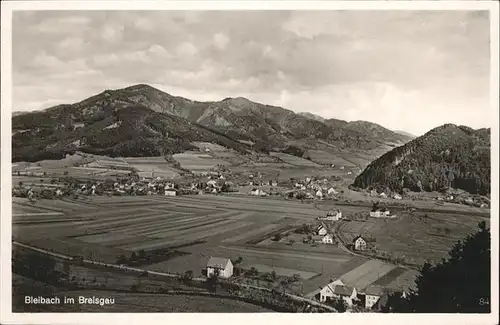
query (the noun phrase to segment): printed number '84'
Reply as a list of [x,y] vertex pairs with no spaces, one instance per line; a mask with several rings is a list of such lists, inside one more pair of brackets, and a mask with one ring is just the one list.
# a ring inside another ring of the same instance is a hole
[[482,305],[489,305],[489,299],[487,298],[480,298],[479,300],[479,304]]

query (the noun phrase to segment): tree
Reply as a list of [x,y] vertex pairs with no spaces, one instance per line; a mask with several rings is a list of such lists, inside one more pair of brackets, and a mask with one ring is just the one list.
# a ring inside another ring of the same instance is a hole
[[289,288],[290,284],[288,280],[289,279],[283,279],[280,281],[280,285],[282,288],[284,293],[286,293],[287,289]]
[[206,281],[207,289],[211,292],[216,293],[216,289],[218,281],[218,276],[216,272],[214,272],[208,277]]
[[343,299],[339,298],[335,298],[332,303],[332,307],[336,309],[339,313],[343,313],[347,311],[347,307],[348,307],[346,303]]
[[127,259],[125,255],[120,255],[117,259],[116,264],[121,265],[121,264],[125,264],[127,261]]
[[444,228],[444,232],[448,237],[451,233],[451,229],[447,227]]
[[191,283],[193,278],[193,274],[194,274],[192,270],[189,270],[187,271],[183,274],[182,279],[185,283]]
[[416,290],[410,292],[407,298],[394,295],[390,296],[387,305],[383,308],[383,312],[441,313],[490,313],[490,269],[491,261],[490,230],[486,227],[486,223],[483,221],[478,224],[479,230],[475,233],[467,236],[463,242],[459,241],[450,251],[448,260],[443,258],[441,262],[435,265],[428,263],[424,264],[415,282]]
[[255,267],[251,267],[249,271],[248,270],[248,274],[252,277],[258,276],[259,272]]
[[144,249],[142,249],[138,251],[138,258],[142,260],[146,258],[146,253]]
[[234,263],[236,265],[238,265],[242,263],[243,262],[243,258],[240,256],[239,256]]

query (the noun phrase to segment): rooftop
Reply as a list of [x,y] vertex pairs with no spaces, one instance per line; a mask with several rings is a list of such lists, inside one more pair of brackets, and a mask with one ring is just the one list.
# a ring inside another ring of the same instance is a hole
[[211,257],[208,262],[207,265],[207,267],[225,267],[230,261],[229,259],[225,258],[215,257]]

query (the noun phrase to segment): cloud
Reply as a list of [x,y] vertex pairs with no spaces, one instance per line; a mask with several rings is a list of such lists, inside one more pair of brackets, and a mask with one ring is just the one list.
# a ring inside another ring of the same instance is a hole
[[122,39],[123,35],[124,29],[123,25],[113,24],[106,24],[103,28],[101,32],[101,37],[107,42],[112,43],[116,43],[120,41]]
[[[38,24],[31,26],[33,31],[37,31],[41,33],[56,34],[63,34],[67,32],[67,28],[74,29],[75,32],[82,31],[90,27],[89,25],[91,20],[87,17],[83,16],[56,16],[56,17],[45,19]],[[27,18],[33,17],[36,13],[27,11],[29,12],[22,13]],[[38,17],[40,16],[40,13],[37,13]]]
[[60,51],[77,51],[75,52],[82,51],[82,50],[85,43],[84,43],[83,39],[75,37],[68,37],[63,40],[57,44],[57,49]]
[[134,27],[138,29],[139,30],[148,32],[154,30],[155,27],[151,20],[148,20],[150,19],[140,17],[134,21]]
[[[488,107],[489,99],[489,17],[483,13],[470,11],[178,11],[69,11],[65,12],[33,12],[13,15],[13,65],[16,102],[37,103],[56,98],[69,102],[78,101],[105,89],[127,86],[138,82],[153,84],[169,92],[197,100],[219,100],[226,97],[244,96],[263,103],[278,105],[298,111],[308,111],[322,115],[352,120],[370,120],[392,128],[421,133],[433,125],[453,121],[479,126],[491,123]],[[62,87],[72,90],[60,95]]]
[[183,56],[191,56],[195,55],[198,51],[197,47],[191,43],[189,42],[183,42],[177,46],[176,51],[177,55],[182,57]]
[[221,33],[218,33],[213,36],[213,42],[215,47],[220,50],[224,50],[227,46],[229,44],[230,40],[225,34]]

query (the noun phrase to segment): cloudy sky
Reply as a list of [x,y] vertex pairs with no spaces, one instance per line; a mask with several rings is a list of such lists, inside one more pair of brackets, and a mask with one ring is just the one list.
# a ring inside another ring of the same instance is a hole
[[116,89],[139,83],[147,83],[171,94],[198,100],[220,100],[226,97],[242,96],[258,102],[281,106],[298,112],[309,111],[323,116],[350,120],[368,120],[396,130],[403,130],[418,135],[444,123],[464,124],[476,128],[490,126],[489,97],[489,22],[487,13],[466,11],[266,11],[162,11],[76,11],[42,12],[26,11],[13,13],[13,93],[14,111],[25,111],[45,108],[58,104],[76,102],[107,89]]

